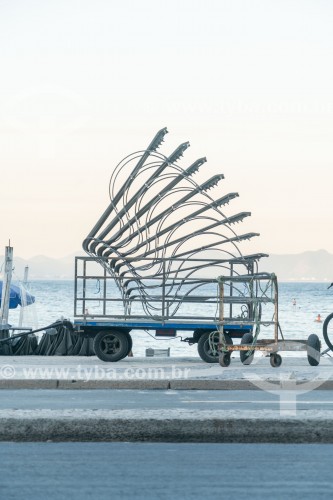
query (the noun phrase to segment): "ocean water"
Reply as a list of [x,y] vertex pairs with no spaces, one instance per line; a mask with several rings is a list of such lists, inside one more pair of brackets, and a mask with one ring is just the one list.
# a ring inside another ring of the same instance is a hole
[[[287,283],[280,282],[279,287],[279,320],[282,331],[286,340],[307,338],[309,334],[316,333],[322,340],[322,324],[314,321],[319,313],[324,320],[329,313],[333,312],[333,288],[327,289],[328,284],[315,282]],[[72,320],[74,319],[74,281],[31,281],[28,286],[29,291],[35,296],[36,300],[35,304],[24,308],[23,325],[35,328],[41,328],[50,324],[62,317]],[[132,331],[134,356],[145,356],[145,348],[162,348],[171,347],[171,356],[190,356],[197,355],[197,347],[181,342],[179,338],[171,339],[156,339],[143,331]],[[17,325],[19,320],[20,306],[16,309],[10,310],[9,321],[11,325]],[[269,331],[261,328],[260,338],[272,338]],[[205,303],[201,307],[200,313],[205,314]],[[179,335],[186,337],[190,333],[180,332]],[[297,305],[292,305],[295,298]]]

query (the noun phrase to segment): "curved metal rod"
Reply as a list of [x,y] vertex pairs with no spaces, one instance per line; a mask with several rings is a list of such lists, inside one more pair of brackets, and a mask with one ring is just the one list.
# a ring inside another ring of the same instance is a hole
[[[129,218],[127,223],[122,226],[112,237],[112,238],[106,241],[106,244],[111,245],[113,241],[115,241],[128,229],[132,228],[134,223],[138,221],[148,210],[166,194],[170,192],[180,181],[189,176],[194,174],[199,168],[206,160],[205,158],[202,158],[193,163],[187,170],[183,171],[174,178],[167,186],[162,189],[160,193],[154,196],[154,198],[138,210],[135,211],[135,216]],[[138,198],[138,202],[142,201],[142,198]],[[157,181],[161,181],[161,179],[157,179]]]
[[[135,174],[141,167],[145,162],[151,153],[151,152],[156,151],[163,141],[165,136],[168,132],[166,127],[157,132],[157,133],[151,142],[146,150],[141,157],[138,163],[132,173],[133,175],[133,179],[135,178]],[[90,238],[95,235],[98,230],[105,221],[112,211],[114,206],[117,204],[122,195],[122,190],[120,189],[113,200],[112,204],[107,208],[101,217],[95,225],[89,234],[87,238]],[[83,243],[83,247],[87,252],[86,245],[86,239]]]
[[[122,207],[118,213],[117,218],[114,219],[104,228],[99,236],[100,239],[104,239],[107,234],[113,229],[116,223],[118,218],[123,216],[133,205],[138,197],[142,196],[144,192],[148,189],[154,179],[158,177],[168,165],[169,163],[173,163],[179,159],[183,154],[185,150],[189,147],[189,143],[187,142],[178,146],[174,152],[166,159],[152,175],[147,183],[139,189],[126,205]],[[111,213],[113,207],[116,203],[112,202],[109,208],[111,207],[111,211],[109,209],[108,215]],[[120,198],[122,194],[118,194],[119,198]],[[106,218],[103,218],[105,223]],[[88,237],[91,235],[89,233]]]

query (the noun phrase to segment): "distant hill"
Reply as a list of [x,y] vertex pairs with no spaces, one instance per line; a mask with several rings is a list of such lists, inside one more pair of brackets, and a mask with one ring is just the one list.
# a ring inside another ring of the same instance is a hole
[[262,259],[260,267],[262,271],[274,272],[277,276],[279,281],[318,281],[322,282],[326,281],[333,282],[333,254],[328,253],[326,250],[319,250],[317,251],[309,251],[297,254],[276,255],[272,254],[267,259]]
[[[293,254],[277,255],[273,254],[268,257],[261,260],[260,267],[260,271],[274,272],[280,281],[326,281],[333,282],[333,255],[324,250],[310,251],[297,254]],[[73,279],[74,275],[74,261],[75,255],[83,255],[81,251],[77,253],[58,259],[51,258],[42,255],[34,257],[30,259],[23,259],[14,255],[14,279],[22,279],[24,274],[24,267],[29,265],[29,280],[40,279],[49,279],[53,280],[62,279]],[[4,255],[0,259],[0,265],[4,260]]]
[[[24,269],[27,265],[29,268],[29,275],[28,277],[29,281],[39,279],[61,280],[74,279],[74,269],[75,255],[83,255],[79,252],[59,259],[47,257],[43,255],[39,255],[29,259],[23,259],[14,255],[14,263],[13,280],[23,279],[24,273]],[[1,264],[4,260],[4,256],[0,256]]]

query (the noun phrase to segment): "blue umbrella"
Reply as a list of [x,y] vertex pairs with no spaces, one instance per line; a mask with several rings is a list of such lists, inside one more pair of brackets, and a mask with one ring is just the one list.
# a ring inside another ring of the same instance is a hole
[[[35,302],[35,297],[25,290],[23,290],[18,286],[11,284],[10,289],[10,297],[9,308],[12,309],[17,308],[18,305],[22,305],[22,301],[25,305],[30,305]],[[0,305],[1,307],[2,291],[3,283],[0,280]]]

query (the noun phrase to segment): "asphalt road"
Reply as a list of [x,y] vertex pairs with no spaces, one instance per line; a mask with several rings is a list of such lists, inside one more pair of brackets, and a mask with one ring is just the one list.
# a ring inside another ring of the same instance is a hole
[[43,500],[110,499],[201,499],[205,498],[252,499],[331,499],[333,494],[332,470],[333,464],[333,445],[243,444],[189,444],[157,443],[1,443],[0,450],[1,471],[0,497],[7,500]]
[[94,390],[22,390],[6,390],[0,391],[0,410],[7,409],[49,409],[53,410],[72,409],[104,409],[108,410],[117,409],[133,410],[138,409],[154,409],[158,410],[169,409],[202,410],[261,410],[266,409],[279,411],[281,403],[287,403],[296,401],[296,408],[298,412],[305,410],[333,410],[333,391],[317,390],[304,393],[296,393],[282,390],[279,394],[274,394],[264,391],[251,390],[237,391],[202,391],[194,390],[190,391],[184,390],[177,391],[169,390],[112,390],[108,389]]

